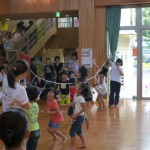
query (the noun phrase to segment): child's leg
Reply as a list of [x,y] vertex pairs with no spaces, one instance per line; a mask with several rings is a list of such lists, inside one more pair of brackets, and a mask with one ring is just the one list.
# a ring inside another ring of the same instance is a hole
[[82,130],[82,123],[79,129],[78,128],[77,135],[79,136],[82,143],[81,147],[79,148],[86,148],[85,138],[84,138]]
[[47,129],[47,130],[53,137],[54,138],[50,141],[57,140],[57,137],[53,131],[53,128],[52,128],[48,126]]
[[80,138],[82,143],[81,148],[86,148],[87,147],[85,141],[85,139],[83,135],[79,135]]
[[71,150],[75,150],[75,148],[76,138],[75,137],[71,137]]
[[[84,120],[84,116],[80,116],[76,118],[76,122],[75,120],[72,125],[70,130],[71,142],[71,146],[72,150],[75,150],[76,145],[75,144],[75,139],[76,133],[81,134],[82,132],[79,133],[79,129],[81,128],[82,129],[81,127]],[[81,129],[80,131],[82,131]]]
[[89,123],[90,125],[88,118],[86,114],[85,113],[85,118],[86,128],[88,131],[89,127]]
[[98,102],[99,106],[98,110],[102,110],[103,107],[102,102],[102,95],[99,94],[98,97]]
[[62,144],[63,144],[67,141],[67,137],[63,134],[61,134],[63,133],[58,130],[56,129],[58,128],[53,128],[53,132],[57,135],[62,138]]
[[104,102],[103,97],[102,95],[101,101],[103,108],[105,107],[105,103]]

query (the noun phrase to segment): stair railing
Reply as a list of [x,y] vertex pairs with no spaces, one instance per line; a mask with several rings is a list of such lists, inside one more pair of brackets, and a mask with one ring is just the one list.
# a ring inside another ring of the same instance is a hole
[[29,53],[36,44],[43,38],[47,31],[51,29],[52,27],[56,27],[55,24],[55,20],[52,18],[48,18],[50,19],[41,19],[37,20],[37,22],[29,28],[23,36],[22,38],[21,38],[17,41],[16,42],[14,46],[14,50],[12,50],[8,51],[7,58],[7,59],[11,64],[17,60],[18,54],[17,56],[17,51],[20,51],[26,54],[30,54]]

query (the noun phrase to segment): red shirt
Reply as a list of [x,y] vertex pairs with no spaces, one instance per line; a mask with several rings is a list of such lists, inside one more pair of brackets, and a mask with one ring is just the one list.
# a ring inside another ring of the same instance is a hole
[[54,123],[58,124],[62,122],[63,121],[64,121],[63,115],[56,100],[54,98],[52,101],[48,101],[47,99],[47,108],[51,111],[56,111],[54,110],[59,109],[59,112],[56,114],[54,114],[50,115],[50,120]]
[[74,96],[76,92],[76,91],[75,87],[70,87],[70,99],[72,103],[74,100]]

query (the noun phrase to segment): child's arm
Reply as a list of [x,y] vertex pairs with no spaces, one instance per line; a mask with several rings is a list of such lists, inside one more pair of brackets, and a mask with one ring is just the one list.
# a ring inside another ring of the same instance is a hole
[[48,109],[46,110],[47,114],[52,115],[58,114],[60,110],[58,109],[60,108],[57,108],[53,111],[52,111]]
[[73,106],[73,102],[72,102],[68,104],[62,104],[61,107],[69,107]]
[[77,113],[72,115],[71,117],[74,119],[75,119],[81,114],[84,112],[85,112],[86,108],[86,104],[85,103],[81,103],[82,109]]

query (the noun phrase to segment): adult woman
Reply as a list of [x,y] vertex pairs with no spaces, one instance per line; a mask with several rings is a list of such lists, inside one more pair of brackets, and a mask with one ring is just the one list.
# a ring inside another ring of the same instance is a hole
[[14,65],[8,72],[6,77],[4,78],[3,83],[2,104],[3,102],[4,111],[5,111],[10,108],[20,108],[29,109],[30,105],[25,88],[19,84],[19,81],[25,79],[28,74],[28,72],[29,66],[27,62],[23,60],[18,60]]
[[4,143],[5,145],[5,149],[3,150],[26,150],[26,144],[29,137],[29,122],[27,114],[22,110],[20,109],[8,109],[8,110],[0,115],[0,138]]
[[68,70],[71,71],[73,71],[75,74],[76,76],[78,74],[79,66],[78,61],[78,57],[76,53],[73,53],[72,56],[72,60],[70,61]]
[[61,62],[60,61],[60,57],[59,56],[55,56],[54,62],[55,60],[54,67],[56,71],[57,77],[57,81],[60,81],[61,79],[61,73],[64,69],[63,63]]
[[123,70],[121,66],[123,65],[123,63],[122,59],[119,58],[117,59],[115,65],[110,59],[109,62],[110,66],[111,64],[111,69],[110,84],[110,90],[109,105],[110,107],[114,105],[117,106],[119,103],[120,92],[121,86],[121,76],[124,76]]

